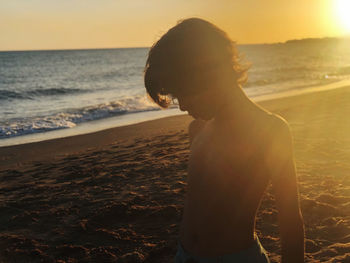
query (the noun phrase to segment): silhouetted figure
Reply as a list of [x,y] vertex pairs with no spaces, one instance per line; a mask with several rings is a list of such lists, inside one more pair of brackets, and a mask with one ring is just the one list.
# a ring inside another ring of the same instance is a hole
[[235,45],[225,33],[214,25],[202,19],[192,18],[182,21],[172,28],[155,43],[150,50],[145,69],[145,86],[150,97],[161,107],[166,108],[174,98],[178,100],[179,107],[195,118],[189,127],[191,145],[188,172],[188,188],[181,227],[179,244],[175,262],[248,262],[269,262],[266,252],[260,243],[255,231],[255,217],[264,192],[271,180],[273,186],[278,212],[282,246],[282,262],[304,262],[304,226],[300,211],[291,136],[287,122],[280,117],[263,109],[248,98],[240,87],[245,82],[247,68],[241,66]]

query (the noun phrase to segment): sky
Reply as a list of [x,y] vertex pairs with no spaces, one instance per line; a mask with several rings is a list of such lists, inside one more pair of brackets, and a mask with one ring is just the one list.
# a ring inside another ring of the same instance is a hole
[[314,37],[329,37],[342,36],[350,33],[350,20],[346,20],[347,14],[340,13],[350,7],[350,0],[202,0],[58,0],[0,0],[0,50],[26,50],[59,49],[107,48],[130,47],[149,47],[164,33],[182,19],[190,17],[198,17],[209,20],[227,32],[232,39],[240,44],[267,43],[283,42],[287,40]]

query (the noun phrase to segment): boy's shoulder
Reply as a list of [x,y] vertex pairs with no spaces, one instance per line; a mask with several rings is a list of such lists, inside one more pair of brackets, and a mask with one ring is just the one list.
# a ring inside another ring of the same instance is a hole
[[276,158],[281,160],[284,159],[286,160],[292,157],[292,147],[293,141],[291,132],[290,127],[288,123],[285,119],[280,116],[276,114],[271,114],[271,125],[269,129],[270,130],[269,135],[269,144],[271,144],[267,148],[270,154]]
[[288,123],[284,118],[277,114],[272,113],[268,113],[269,116],[271,121],[271,128],[276,130],[276,132],[279,132],[283,134],[289,134],[290,132],[290,128]]
[[261,125],[265,127],[260,126],[264,131],[262,135],[264,139],[265,148],[270,150],[277,151],[285,146],[291,144],[292,138],[289,124],[284,118],[277,114],[269,112],[265,113],[266,118],[263,118]]
[[271,114],[272,122],[272,128],[274,132],[273,134],[275,135],[276,139],[284,141],[289,141],[291,138],[291,133],[289,123],[282,117],[276,114]]

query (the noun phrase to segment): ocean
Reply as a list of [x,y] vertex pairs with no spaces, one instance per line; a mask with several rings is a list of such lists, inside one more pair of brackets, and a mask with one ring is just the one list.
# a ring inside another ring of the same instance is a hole
[[[182,113],[177,109],[161,110],[147,97],[143,83],[143,71],[149,48],[124,48],[118,49],[71,50],[30,51],[12,51],[0,52],[0,146],[9,145],[96,131],[105,128],[124,125]],[[350,41],[338,39],[309,39],[275,44],[239,45],[238,48],[244,62],[249,64],[248,81],[244,87],[245,92],[254,100],[261,97],[272,98],[286,92],[299,91],[340,81],[350,79]]]

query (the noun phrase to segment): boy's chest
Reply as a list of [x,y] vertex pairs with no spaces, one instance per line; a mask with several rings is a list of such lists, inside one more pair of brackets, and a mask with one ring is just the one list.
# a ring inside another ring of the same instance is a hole
[[191,146],[189,164],[189,170],[190,174],[224,175],[231,174],[246,173],[250,171],[255,171],[262,166],[262,150],[253,134],[245,134],[239,135],[227,132],[228,133],[218,133],[211,129],[206,129],[201,132],[194,140]]

